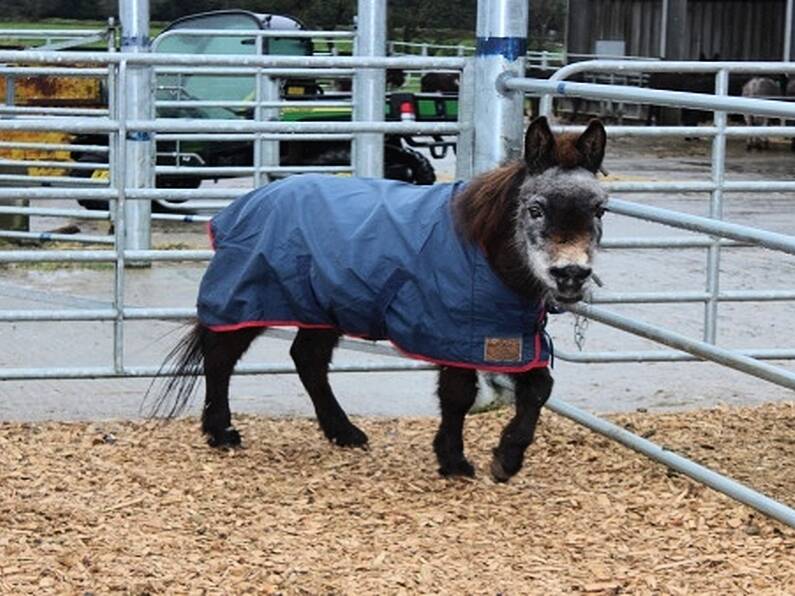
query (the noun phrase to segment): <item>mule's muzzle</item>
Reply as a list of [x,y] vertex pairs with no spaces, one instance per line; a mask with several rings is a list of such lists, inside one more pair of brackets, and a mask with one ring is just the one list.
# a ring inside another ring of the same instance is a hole
[[555,297],[559,302],[570,303],[577,302],[583,298],[583,286],[592,273],[592,268],[578,265],[568,265],[561,267],[550,267],[549,272],[556,284],[556,293]]

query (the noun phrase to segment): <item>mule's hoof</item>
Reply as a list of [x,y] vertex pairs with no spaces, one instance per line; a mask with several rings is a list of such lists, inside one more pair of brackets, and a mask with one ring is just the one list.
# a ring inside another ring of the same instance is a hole
[[350,425],[349,427],[342,431],[337,432],[329,438],[331,442],[340,447],[356,447],[366,449],[368,445],[368,438],[366,434],[354,425]]
[[503,466],[502,462],[495,456],[492,460],[490,466],[490,473],[492,478],[495,482],[502,483],[506,482],[510,479],[512,475],[507,472]]
[[207,442],[210,447],[217,448],[236,448],[241,446],[242,441],[240,433],[233,427],[229,427],[219,432],[215,432],[207,433]]
[[465,459],[463,459],[452,462],[441,464],[438,470],[439,474],[444,477],[455,477],[457,476],[462,477],[475,478],[475,469],[470,462]]

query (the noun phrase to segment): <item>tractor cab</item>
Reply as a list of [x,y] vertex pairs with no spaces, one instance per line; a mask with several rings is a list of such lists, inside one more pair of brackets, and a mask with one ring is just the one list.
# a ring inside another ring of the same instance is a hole
[[[263,31],[278,31],[293,32],[306,30],[298,19],[283,15],[263,14],[242,10],[223,10],[187,16],[171,22],[153,41],[152,50],[157,53],[202,55],[272,55],[311,56],[313,52],[312,39],[298,37],[274,37],[256,33]],[[256,95],[256,77],[252,75],[196,74],[185,72],[175,72],[159,73],[157,80],[157,99],[161,102],[250,102]],[[164,117],[224,118],[244,118],[250,114],[250,108],[228,106],[196,105],[183,107],[168,105],[158,110],[158,115]],[[286,81],[283,87],[292,95],[317,94],[318,86],[312,81]],[[250,30],[252,35],[245,35]]]

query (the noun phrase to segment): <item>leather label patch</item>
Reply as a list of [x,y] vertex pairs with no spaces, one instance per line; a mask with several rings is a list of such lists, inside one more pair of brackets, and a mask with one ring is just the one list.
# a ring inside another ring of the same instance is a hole
[[486,338],[484,344],[484,361],[489,362],[519,362],[522,358],[522,337],[516,338]]

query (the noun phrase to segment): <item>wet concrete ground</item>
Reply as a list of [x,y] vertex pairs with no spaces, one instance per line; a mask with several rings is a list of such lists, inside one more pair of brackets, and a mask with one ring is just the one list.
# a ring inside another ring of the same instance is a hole
[[[593,411],[694,408],[718,403],[747,404],[794,398],[791,391],[716,365],[703,363],[617,364],[575,364],[555,360],[556,395]],[[141,415],[140,404],[150,380],[142,379],[0,382],[0,420],[136,418]],[[90,366],[109,365],[112,361],[112,324],[70,321],[66,323],[0,323],[0,367]],[[60,308],[108,306],[112,298],[113,276],[109,266],[66,267],[24,265],[0,270],[0,308]],[[706,252],[694,250],[603,251],[596,269],[608,291],[701,290],[705,287]],[[332,380],[342,405],[354,415],[436,414],[435,375],[430,372],[336,374]],[[705,142],[626,140],[612,142],[605,163],[613,178],[633,180],[706,180],[709,176],[709,144]],[[719,345],[734,348],[792,348],[795,307],[792,303],[729,303],[720,307]],[[126,302],[136,306],[184,307],[192,305],[204,265],[158,263],[150,269],[130,270]],[[795,285],[795,257],[759,249],[725,249],[721,263],[721,287],[726,290],[761,288],[792,289]],[[311,405],[295,375],[239,376],[232,381],[233,411],[282,415],[311,413]],[[795,196],[791,193],[734,193],[725,195],[725,219],[789,234],[795,234]],[[179,336],[181,325],[169,321],[129,322],[125,329],[125,358],[130,365],[157,365]],[[795,156],[782,141],[765,153],[746,154],[740,141],[729,146],[728,179],[792,179]],[[683,305],[624,305],[608,307],[699,339],[702,332],[703,305]],[[655,344],[593,322],[586,328],[585,350],[655,349]],[[153,238],[154,247],[176,244],[198,248],[207,247],[202,225],[155,223]],[[701,215],[708,214],[708,194],[621,195],[627,199]],[[606,238],[645,235],[687,235],[679,231],[608,214],[605,219]],[[247,355],[245,362],[289,363],[287,341],[262,337]],[[559,350],[575,351],[572,315],[553,316],[549,329]],[[338,350],[335,362],[385,361],[391,358]],[[40,218],[31,222],[34,230],[47,230],[65,223],[62,219]],[[453,176],[452,158],[435,164],[442,180]],[[77,221],[84,231],[108,226]],[[72,201],[62,201],[56,206],[73,207]],[[198,413],[198,397],[192,411]]]

